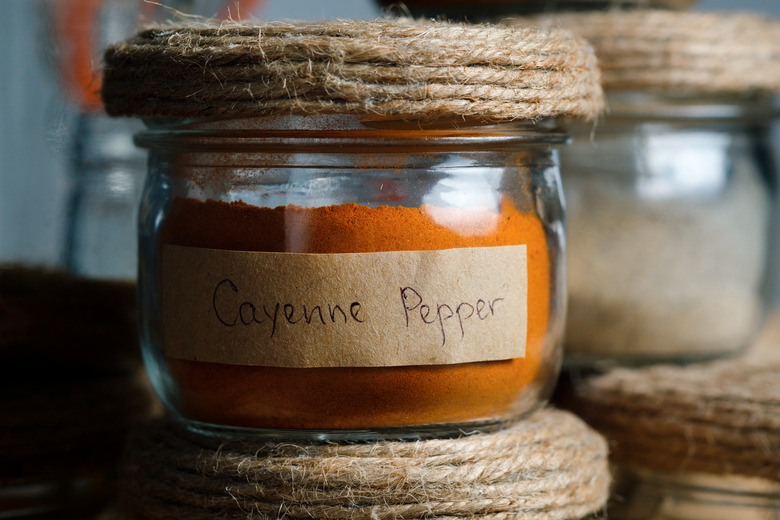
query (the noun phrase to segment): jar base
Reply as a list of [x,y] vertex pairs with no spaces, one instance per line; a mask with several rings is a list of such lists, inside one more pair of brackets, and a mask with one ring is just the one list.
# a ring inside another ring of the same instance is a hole
[[727,352],[703,352],[677,353],[665,355],[647,354],[598,354],[564,353],[563,370],[572,369],[590,369],[601,372],[620,367],[631,367],[638,368],[651,365],[664,364],[686,365],[690,364],[703,363],[736,356],[745,351],[745,347]]
[[412,441],[437,438],[452,438],[498,431],[519,420],[536,410],[537,406],[520,415],[507,419],[495,419],[465,422],[406,426],[398,427],[355,429],[290,429],[247,427],[219,425],[199,421],[180,416],[173,417],[185,431],[200,435],[233,439],[264,441],[279,441],[325,443],[353,443],[387,441]]

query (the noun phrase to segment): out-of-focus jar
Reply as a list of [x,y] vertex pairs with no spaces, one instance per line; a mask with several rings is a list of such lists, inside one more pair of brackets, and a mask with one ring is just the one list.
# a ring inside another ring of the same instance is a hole
[[619,499],[613,501],[614,506],[609,509],[609,517],[618,520],[729,520],[733,519],[748,520],[777,520],[780,509],[780,486],[777,482],[753,477],[730,475],[711,475],[699,473],[668,473],[620,467],[616,476],[617,486],[614,492]]
[[776,182],[770,134],[774,111],[771,98],[703,97],[666,97],[629,93],[609,95],[610,115],[591,135],[591,128],[575,128],[574,144],[562,153],[569,236],[569,311],[566,333],[567,363],[591,364],[610,360],[628,364],[655,361],[694,361],[737,352],[750,344],[759,330],[772,297],[776,207]]
[[156,127],[138,137],[141,145],[151,149],[150,172],[141,212],[141,285],[145,356],[157,390],[168,407],[189,420],[218,425],[287,430],[376,431],[392,436],[456,433],[460,428],[487,427],[517,417],[546,399],[557,376],[565,296],[562,206],[555,147],[567,137],[548,125],[494,125],[453,129],[450,124],[431,128],[345,116],[289,117]]
[[[151,150],[149,174],[141,211],[140,267],[144,354],[154,385],[168,408],[192,427],[226,434],[338,439],[365,439],[457,435],[465,429],[489,429],[519,417],[544,402],[557,376],[565,297],[563,219],[556,146],[567,140],[551,119],[557,115],[594,116],[602,104],[592,50],[569,34],[439,23],[337,21],[317,23],[154,28],[108,50],[104,94],[110,113],[158,117],[137,142]],[[496,37],[502,38],[502,53],[493,52]],[[557,53],[556,65],[549,64],[550,51]],[[538,73],[538,60],[549,65]]]
[[[0,367],[0,404],[3,410],[3,427],[0,433],[0,457],[4,461],[0,473],[0,517],[11,518],[48,514],[83,519],[100,510],[113,493],[113,474],[127,431],[149,417],[154,397],[143,372],[137,331],[135,269],[135,218],[143,177],[143,159],[134,149],[126,121],[109,120],[104,114],[80,115],[81,124],[75,132],[67,210],[61,222],[62,254],[50,265],[42,266],[10,259],[0,264],[0,349],[3,361]],[[103,130],[97,136],[93,131],[96,127]]]
[[775,168],[769,136],[775,112],[771,96],[780,90],[780,21],[750,13],[675,12],[656,8],[558,14],[533,18],[533,22],[567,28],[592,43],[599,58],[609,109],[603,121],[588,127],[569,125],[575,141],[561,156],[569,236],[569,313],[565,338],[566,365],[599,365],[697,361],[735,353],[748,346],[759,330],[773,286],[776,196]]
[[2,412],[0,435],[0,518],[91,518],[112,498],[116,466],[127,431],[149,417],[155,399],[143,370],[138,339],[136,313],[136,217],[145,168],[144,153],[133,146],[132,133],[144,125],[136,121],[112,120],[100,108],[95,63],[100,39],[134,24],[138,4],[118,1],[68,2],[46,1],[5,3],[2,10],[12,31],[5,33],[0,59],[4,73],[2,140],[3,219],[0,223],[0,408]]

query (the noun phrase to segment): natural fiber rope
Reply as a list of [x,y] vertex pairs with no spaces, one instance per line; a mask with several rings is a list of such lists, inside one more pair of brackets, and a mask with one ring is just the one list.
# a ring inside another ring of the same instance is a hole
[[[0,390],[3,406],[3,426],[0,430],[0,457],[61,451],[63,446],[80,443],[90,436],[110,442],[122,441],[126,431],[131,427],[148,419],[153,406],[153,397],[144,375],[140,369],[126,374],[107,374],[103,376],[80,379],[76,377],[70,382],[62,381],[52,384],[37,383]],[[52,436],[52,431],[57,431],[56,436]]]
[[614,10],[609,12],[563,13],[547,17],[510,21],[509,25],[523,25],[531,22],[549,26],[566,28],[588,40],[595,48],[602,69],[604,89],[608,91],[646,90],[669,94],[743,94],[780,92],[780,20],[747,13],[712,13],[678,12],[659,10]]
[[666,471],[692,471],[705,473],[746,475],[780,482],[780,357],[775,354],[780,336],[780,316],[774,320],[774,327],[760,344],[769,343],[772,349],[756,346],[752,353],[742,358],[686,367],[660,366],[642,369],[619,369],[586,381],[577,391],[578,411],[598,430],[612,441],[613,458],[615,462]]
[[[63,365],[73,365],[81,370],[94,369],[99,372],[136,367],[142,364],[138,346],[136,317],[135,284],[128,282],[111,282],[94,280],[50,270],[3,266],[0,270],[0,356],[3,360],[0,370],[0,378],[6,373],[12,377],[19,377],[28,369],[33,379],[40,380],[41,366],[56,367],[59,377],[67,377],[63,372]],[[34,369],[19,367],[22,362],[29,363]]]
[[70,381],[57,380],[49,383],[41,381],[42,377],[31,373],[27,383],[4,384],[0,391],[0,401],[3,406],[2,426],[0,430],[0,485],[9,485],[10,481],[32,478],[42,479],[54,475],[75,475],[83,467],[113,469],[128,431],[148,420],[154,411],[155,401],[141,368],[130,373],[85,377],[74,375]]
[[550,409],[541,411],[506,430],[454,439],[362,444],[323,445],[229,441],[190,433],[164,422],[155,423],[136,434],[129,444],[124,479],[124,503],[140,517],[152,520],[172,519],[315,518],[324,520],[351,519],[473,518],[494,519],[576,519],[601,509],[607,500],[609,476],[606,464],[607,450],[601,438],[570,413]]
[[467,116],[492,121],[527,119],[561,115],[594,118],[603,108],[599,74],[592,48],[567,32],[504,28],[460,24],[375,21],[334,21],[315,23],[270,23],[249,26],[232,24],[153,28],[128,41],[107,48],[103,95],[107,111],[113,115],[200,117],[247,117],[267,115],[336,113],[424,118]]

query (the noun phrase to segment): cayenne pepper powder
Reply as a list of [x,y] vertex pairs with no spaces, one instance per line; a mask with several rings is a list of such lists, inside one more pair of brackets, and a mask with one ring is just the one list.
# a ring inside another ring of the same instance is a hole
[[167,358],[168,367],[179,388],[180,409],[185,416],[204,422],[238,426],[291,429],[361,429],[462,422],[476,420],[494,421],[517,415],[523,392],[535,383],[543,384],[545,340],[550,309],[550,269],[547,238],[537,215],[521,213],[505,198],[499,211],[449,208],[385,206],[371,207],[352,203],[312,208],[289,206],[266,208],[241,203],[176,197],[160,232],[161,244],[241,251],[315,253],[362,253],[392,251],[433,250],[525,244],[527,248],[528,288],[526,357],[507,360],[427,366],[291,368],[284,367],[246,366]]

